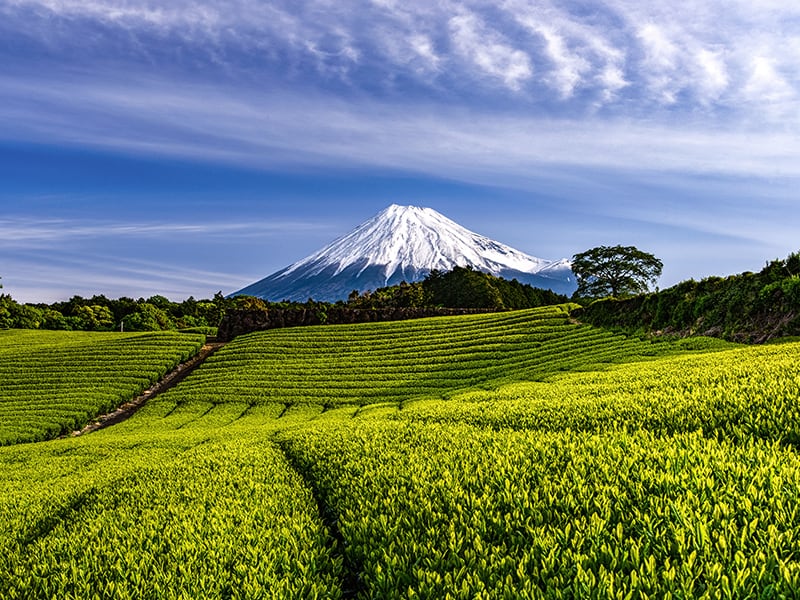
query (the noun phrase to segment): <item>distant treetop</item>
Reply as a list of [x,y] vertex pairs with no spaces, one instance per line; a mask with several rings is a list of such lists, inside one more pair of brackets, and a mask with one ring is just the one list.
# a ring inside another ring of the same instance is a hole
[[634,295],[648,291],[650,285],[655,283],[662,273],[663,263],[653,255],[631,246],[600,246],[572,256],[572,270],[578,282],[577,297],[598,298],[610,296],[619,297]]

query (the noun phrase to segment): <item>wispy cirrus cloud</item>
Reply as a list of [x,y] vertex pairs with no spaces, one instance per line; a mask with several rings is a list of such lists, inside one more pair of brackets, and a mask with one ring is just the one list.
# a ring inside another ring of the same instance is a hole
[[175,300],[182,300],[192,295],[209,298],[221,288],[230,291],[239,288],[247,279],[225,271],[195,268],[177,262],[136,259],[120,255],[104,253],[101,261],[95,253],[61,252],[54,255],[49,253],[45,256],[33,254],[24,254],[4,262],[4,280],[8,287],[14,290],[13,297],[20,302],[51,302],[62,301],[75,294],[89,297],[99,293],[113,296],[146,297],[156,294],[164,295]]
[[618,92],[629,85],[625,75],[625,49],[619,43],[613,31],[606,28],[605,24],[577,18],[562,7],[548,2],[531,2],[527,0],[505,0],[502,7],[530,36],[528,44],[541,49],[541,63],[542,82],[558,93],[562,99],[570,99],[578,90],[592,90],[599,93],[600,102],[612,101]]
[[274,94],[241,88],[232,93],[213,86],[197,85],[174,88],[168,82],[130,77],[123,81],[68,81],[0,85],[0,120],[7,122],[5,133],[13,137],[90,146],[118,151],[239,164],[255,168],[279,168],[347,165],[408,170],[482,183],[521,178],[540,169],[554,166],[775,177],[800,177],[800,139],[790,125],[770,129],[756,123],[710,125],[701,116],[687,115],[679,122],[642,121],[623,117],[591,118],[545,118],[514,113],[498,114],[485,109],[418,104],[412,112],[407,105],[375,100],[348,102],[318,95]]
[[506,41],[500,33],[485,24],[479,16],[471,12],[464,11],[450,18],[451,40],[458,55],[470,62],[482,72],[501,81],[511,90],[519,90],[525,80],[529,79],[533,73],[531,62],[527,53]]
[[15,250],[44,247],[55,248],[59,244],[83,240],[116,239],[126,238],[145,241],[150,238],[179,237],[207,238],[236,236],[237,238],[248,237],[284,236],[291,232],[295,234],[329,230],[329,227],[317,221],[307,221],[279,219],[267,221],[227,222],[206,222],[190,223],[170,222],[166,223],[152,222],[119,222],[109,221],[19,217],[15,218],[0,218],[0,249]]
[[572,4],[538,0],[507,0],[496,5],[479,1],[334,3],[321,0],[299,3],[282,0],[267,3],[248,0],[156,3],[149,0],[12,0],[0,7],[3,36],[46,54],[55,63],[77,68],[77,58],[91,71],[98,65],[126,65],[126,70],[167,73],[192,79],[219,79],[227,85],[238,82],[270,88],[298,86],[348,94],[413,97],[469,105],[472,99],[495,97],[529,112],[545,105],[548,111],[603,108],[607,111],[650,118],[679,111],[733,111],[753,118],[765,104],[773,114],[797,98],[800,81],[800,15],[797,7],[788,2],[748,3],[743,1],[703,0],[687,5],[642,3],[634,0],[597,0]]
[[[252,254],[260,248],[286,246],[286,239],[309,236],[328,240],[341,233],[334,225],[317,219],[259,219],[237,222],[221,222],[217,219],[201,222],[140,222],[69,218],[0,217],[0,260],[4,285],[17,300],[36,302],[62,300],[74,294],[93,295],[97,293],[134,296],[161,294],[177,299],[199,294],[207,298],[220,289],[230,292],[265,274],[260,271],[258,256]],[[237,260],[230,259],[231,246],[239,247]]]

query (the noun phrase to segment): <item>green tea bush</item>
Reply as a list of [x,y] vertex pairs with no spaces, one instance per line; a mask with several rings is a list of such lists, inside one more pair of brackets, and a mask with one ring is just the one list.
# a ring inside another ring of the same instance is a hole
[[365,598],[725,598],[792,597],[800,585],[800,566],[795,548],[800,540],[800,462],[795,453],[773,444],[748,443],[735,445],[688,434],[662,438],[645,432],[597,434],[490,431],[463,425],[417,424],[373,420],[288,431],[280,441],[335,516],[344,542],[346,562],[358,568]]

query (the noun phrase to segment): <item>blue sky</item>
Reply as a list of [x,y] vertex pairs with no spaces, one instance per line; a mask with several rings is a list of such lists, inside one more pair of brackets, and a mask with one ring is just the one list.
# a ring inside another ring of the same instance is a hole
[[556,260],[601,244],[635,245],[660,257],[665,264],[662,288],[684,279],[761,269],[766,261],[800,250],[800,4],[775,0],[694,0],[690,2],[497,0],[493,1],[171,0],[0,0],[0,274],[5,291],[21,301],[53,301],[74,295],[208,297],[218,290],[229,293],[305,256],[392,203],[431,206],[468,228],[539,257]]

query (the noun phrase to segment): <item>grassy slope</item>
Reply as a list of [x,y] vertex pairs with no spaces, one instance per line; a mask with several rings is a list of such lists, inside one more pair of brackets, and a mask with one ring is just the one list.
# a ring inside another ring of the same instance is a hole
[[562,310],[544,309],[515,313],[426,320],[411,323],[311,328],[260,333],[237,339],[184,382],[119,426],[78,439],[0,449],[0,578],[3,597],[83,597],[88,590],[105,590],[106,597],[259,597],[259,590],[272,589],[275,597],[332,597],[355,593],[363,597],[582,597],[614,597],[617,592],[700,597],[733,589],[737,597],[789,590],[800,582],[800,570],[793,554],[800,526],[795,500],[800,490],[800,467],[791,446],[798,424],[791,397],[800,379],[800,344],[748,349],[699,344],[699,354],[682,344],[653,344],[570,323]]

